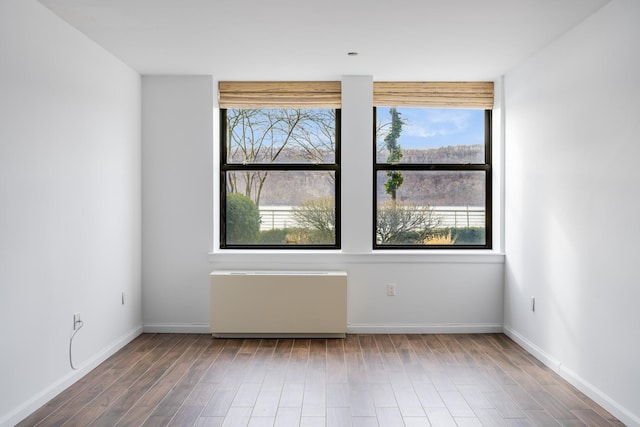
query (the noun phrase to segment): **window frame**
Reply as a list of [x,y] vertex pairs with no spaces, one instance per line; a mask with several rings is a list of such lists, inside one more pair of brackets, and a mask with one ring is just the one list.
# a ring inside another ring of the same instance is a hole
[[[341,108],[315,107],[333,110],[335,115],[335,151],[333,163],[227,163],[227,108],[219,108],[220,154],[220,168],[219,172],[220,192],[220,232],[219,241],[220,249],[274,250],[336,250],[341,249]],[[281,172],[294,171],[329,171],[334,173],[334,194],[335,222],[334,226],[335,238],[334,244],[243,244],[226,242],[226,184],[227,172],[238,171],[253,171],[277,171]],[[312,107],[273,107],[281,109],[308,109]]]
[[[484,163],[399,163],[395,164],[389,163],[378,163],[377,154],[377,139],[376,135],[377,119],[377,108],[386,106],[373,106],[373,176],[372,181],[373,185],[372,226],[372,246],[373,250],[440,250],[485,250],[493,248],[492,218],[493,205],[492,199],[492,109],[484,109]],[[435,244],[431,245],[421,244],[377,244],[377,211],[378,207],[377,192],[377,176],[380,171],[452,171],[456,172],[475,171],[484,171],[485,175],[485,245],[472,245],[468,244],[458,245],[451,245]],[[446,107],[417,107],[430,109],[439,108],[446,109]]]

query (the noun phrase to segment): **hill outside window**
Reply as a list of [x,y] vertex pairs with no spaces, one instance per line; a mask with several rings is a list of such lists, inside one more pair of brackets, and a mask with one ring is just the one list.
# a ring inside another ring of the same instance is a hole
[[230,249],[291,249],[339,249],[340,243],[340,82],[219,82],[221,136],[220,247]]
[[489,249],[492,245],[491,219],[491,110],[493,103],[493,83],[376,83],[374,85],[374,173],[373,182],[374,218],[373,249]]

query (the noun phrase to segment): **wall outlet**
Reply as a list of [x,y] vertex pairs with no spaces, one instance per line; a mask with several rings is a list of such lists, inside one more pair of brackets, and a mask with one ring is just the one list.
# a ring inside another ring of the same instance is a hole
[[73,316],[73,329],[74,331],[79,328],[79,327],[81,323],[80,313],[74,313]]
[[535,312],[535,297],[532,296],[530,299],[530,310],[533,312]]
[[387,286],[387,296],[396,296],[396,284],[394,283],[389,283]]

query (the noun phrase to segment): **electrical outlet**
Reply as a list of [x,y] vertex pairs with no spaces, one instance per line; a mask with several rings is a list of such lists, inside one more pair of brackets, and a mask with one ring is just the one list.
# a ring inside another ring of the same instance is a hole
[[387,286],[387,296],[396,296],[396,284],[394,283],[389,283]]
[[74,313],[73,316],[73,330],[75,330],[79,328],[81,322],[80,313]]

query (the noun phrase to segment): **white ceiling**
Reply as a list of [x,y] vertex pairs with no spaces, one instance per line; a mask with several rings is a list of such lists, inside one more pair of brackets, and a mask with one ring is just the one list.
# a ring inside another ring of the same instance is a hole
[[[493,80],[573,27],[610,0],[240,0],[39,0],[45,6],[142,74],[210,74],[221,80],[337,80],[343,75],[372,75],[375,80],[409,80],[438,81]],[[358,57],[347,56],[350,51],[359,52]]]

